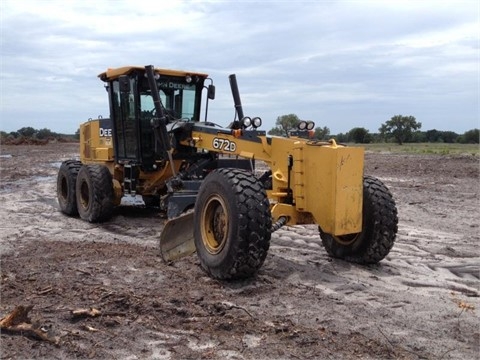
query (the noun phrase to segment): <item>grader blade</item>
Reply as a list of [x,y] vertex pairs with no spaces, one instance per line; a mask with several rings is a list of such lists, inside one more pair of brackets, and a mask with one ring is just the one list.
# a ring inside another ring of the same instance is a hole
[[160,236],[160,253],[164,261],[173,261],[192,254],[196,251],[193,234],[193,212],[189,213],[168,221],[165,226]]

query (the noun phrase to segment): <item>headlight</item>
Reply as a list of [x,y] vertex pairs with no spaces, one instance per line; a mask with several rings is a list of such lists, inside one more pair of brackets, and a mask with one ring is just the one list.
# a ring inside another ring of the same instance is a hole
[[252,120],[253,127],[257,128],[261,126],[262,125],[262,121],[260,117],[254,117]]
[[313,130],[315,126],[315,123],[313,121],[309,121],[306,126],[307,130]]
[[251,118],[247,116],[248,117],[244,117],[241,122],[242,122],[243,127],[247,128],[248,127],[252,125],[252,120]]
[[185,78],[185,79],[187,83],[191,83],[192,81],[192,77],[189,75],[188,74]]
[[305,130],[307,127],[307,122],[305,121],[300,121],[297,126],[298,130]]

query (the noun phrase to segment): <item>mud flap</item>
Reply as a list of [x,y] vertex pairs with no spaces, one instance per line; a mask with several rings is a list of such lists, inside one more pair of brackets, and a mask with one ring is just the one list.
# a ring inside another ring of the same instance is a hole
[[164,261],[173,261],[192,254],[196,251],[194,242],[193,229],[194,212],[191,212],[168,221],[165,226],[160,236],[160,253]]

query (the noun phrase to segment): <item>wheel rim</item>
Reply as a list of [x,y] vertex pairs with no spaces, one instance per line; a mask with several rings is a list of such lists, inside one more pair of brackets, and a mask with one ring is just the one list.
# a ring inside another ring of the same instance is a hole
[[226,206],[224,201],[219,195],[215,195],[209,198],[201,214],[201,230],[203,243],[207,251],[211,254],[218,254],[225,246],[228,234],[228,216]]
[[89,196],[90,190],[89,192],[89,187],[86,181],[82,181],[80,188],[80,203],[83,209],[84,207],[84,209],[88,208],[89,204]]
[[340,244],[346,246],[348,246],[354,243],[359,238],[361,233],[356,233],[354,234],[350,234],[338,236],[334,236],[334,239]]

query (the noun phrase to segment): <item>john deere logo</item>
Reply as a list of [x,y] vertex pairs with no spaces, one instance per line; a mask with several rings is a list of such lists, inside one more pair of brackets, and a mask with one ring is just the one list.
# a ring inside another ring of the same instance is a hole
[[99,136],[102,137],[111,137],[112,135],[112,124],[110,119],[106,118],[104,119],[99,119]]

